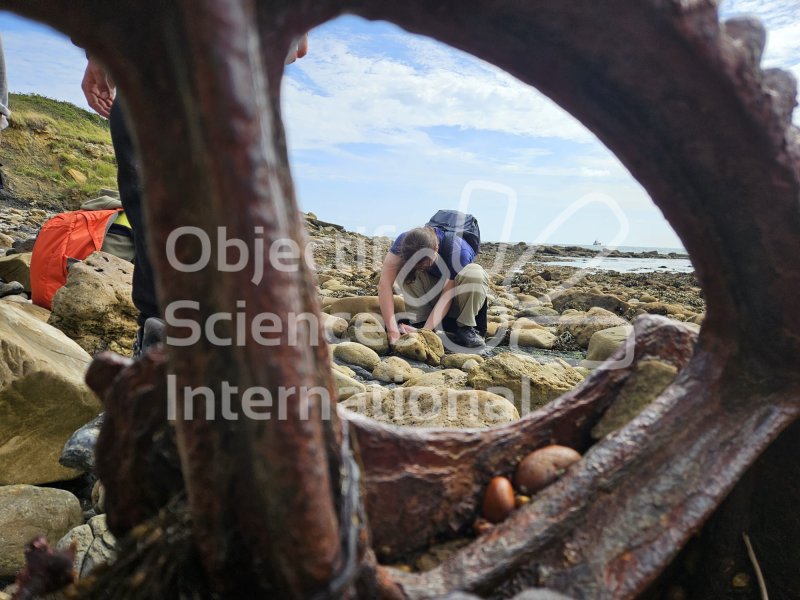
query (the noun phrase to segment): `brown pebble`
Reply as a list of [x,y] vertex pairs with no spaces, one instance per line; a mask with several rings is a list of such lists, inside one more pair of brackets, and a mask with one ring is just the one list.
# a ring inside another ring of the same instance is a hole
[[551,445],[539,449],[526,456],[517,467],[514,480],[518,490],[523,494],[530,495],[535,494],[558,479],[568,467],[581,459],[581,455],[573,449],[565,446]]
[[499,476],[493,478],[488,485],[484,498],[482,508],[482,514],[490,523],[499,523],[506,519],[515,507],[515,499],[514,490],[510,480],[504,477]]

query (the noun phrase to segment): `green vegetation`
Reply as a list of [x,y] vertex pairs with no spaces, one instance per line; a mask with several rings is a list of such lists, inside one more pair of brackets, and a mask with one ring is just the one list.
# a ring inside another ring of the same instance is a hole
[[102,188],[116,188],[116,166],[107,122],[99,116],[71,104],[37,95],[10,94],[10,106],[12,113],[10,127],[0,134],[0,157],[9,195],[19,200],[59,209],[74,209],[82,201],[94,195]]

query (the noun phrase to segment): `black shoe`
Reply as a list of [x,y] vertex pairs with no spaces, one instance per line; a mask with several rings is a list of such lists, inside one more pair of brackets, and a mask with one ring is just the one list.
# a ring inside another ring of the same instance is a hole
[[146,320],[144,324],[142,337],[141,352],[144,353],[150,348],[165,341],[165,321],[159,318],[151,317]]
[[481,347],[485,345],[484,340],[475,327],[467,326],[459,326],[456,331],[453,339],[459,344],[466,347],[471,348]]
[[139,328],[133,348],[133,358],[138,358],[150,348],[160,343],[163,343],[165,339],[165,322],[161,319],[154,317],[150,317],[145,321],[144,325]]

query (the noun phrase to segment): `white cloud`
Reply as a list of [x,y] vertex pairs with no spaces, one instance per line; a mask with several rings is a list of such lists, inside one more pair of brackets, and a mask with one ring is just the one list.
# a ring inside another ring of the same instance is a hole
[[535,138],[556,138],[579,142],[593,142],[595,137],[567,113],[537,91],[500,70],[470,57],[466,60],[459,52],[423,38],[391,36],[394,44],[401,43],[414,61],[364,50],[351,40],[336,39],[328,35],[317,37],[312,35],[314,52],[295,64],[299,74],[293,74],[290,68],[283,87],[283,108],[291,125],[290,140],[294,149],[314,148],[347,143],[371,143],[401,145],[418,141],[414,133],[426,128],[451,127],[461,130],[491,131]]
[[611,175],[611,171],[602,169],[595,169],[587,167],[581,167],[579,172],[582,177],[586,177],[590,178],[597,177],[607,177]]

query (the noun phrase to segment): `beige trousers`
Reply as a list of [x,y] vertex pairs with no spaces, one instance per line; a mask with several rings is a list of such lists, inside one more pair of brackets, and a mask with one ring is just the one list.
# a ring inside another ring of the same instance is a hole
[[[476,326],[475,318],[486,300],[489,288],[488,275],[480,265],[472,263],[463,268],[455,277],[454,297],[448,315],[456,319],[459,326]],[[415,281],[409,284],[403,282],[399,285],[405,302],[406,310],[404,317],[410,319],[411,323],[418,323],[423,322],[428,318],[440,296],[443,283],[437,278],[424,271],[417,272]]]

